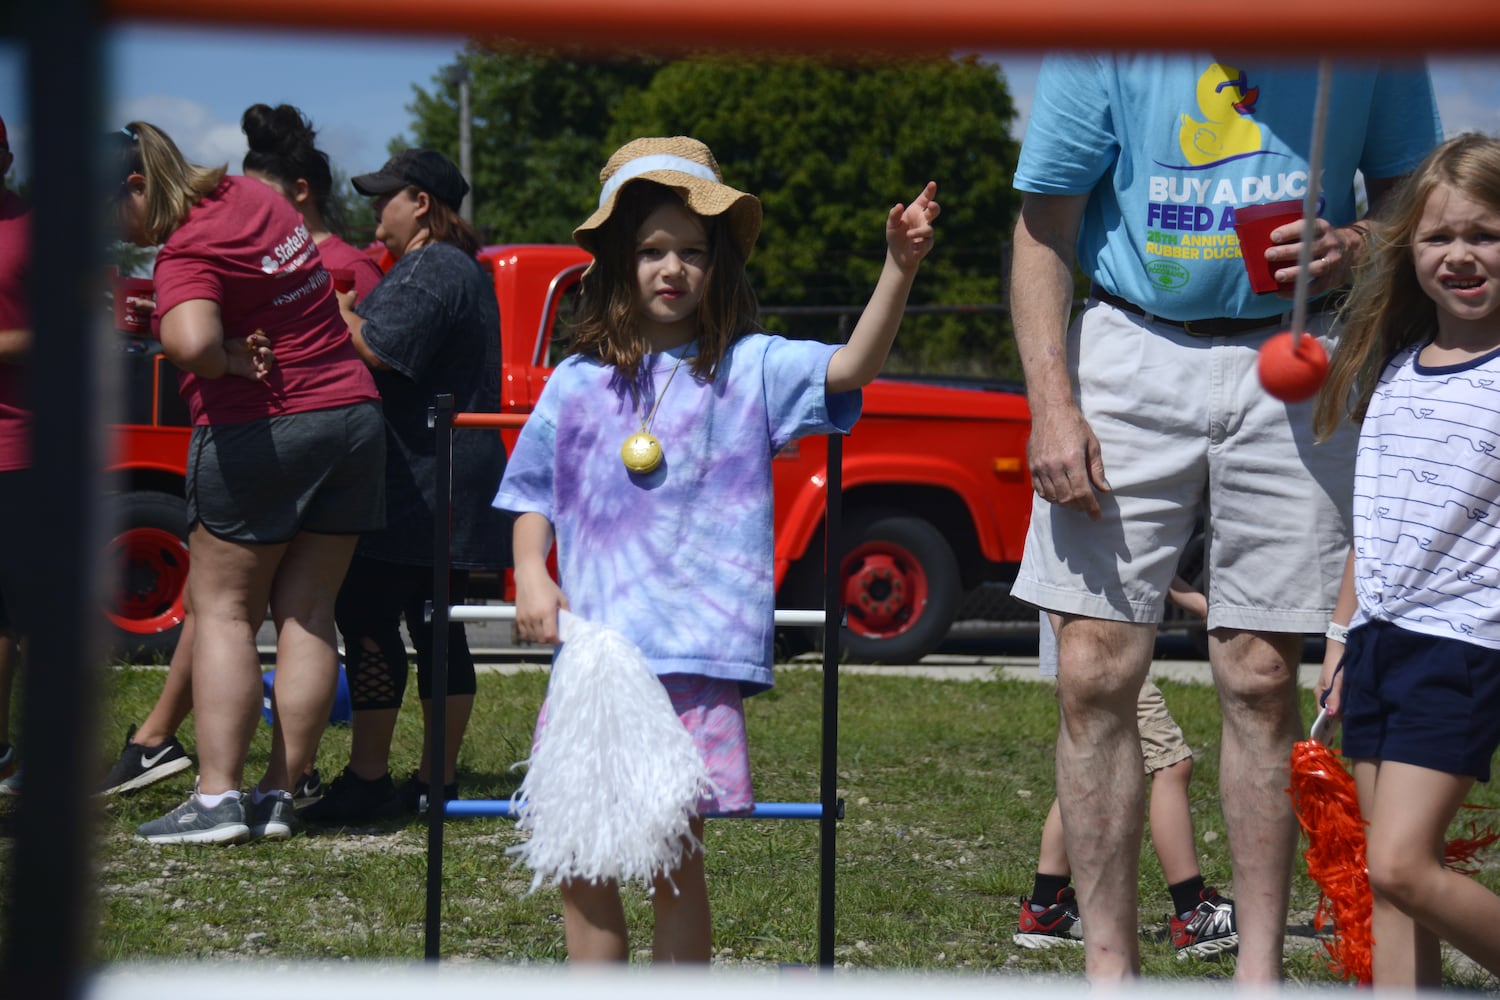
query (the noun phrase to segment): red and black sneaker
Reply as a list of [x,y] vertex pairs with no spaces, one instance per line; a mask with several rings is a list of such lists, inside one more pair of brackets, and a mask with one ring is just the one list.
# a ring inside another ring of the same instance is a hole
[[1224,953],[1237,951],[1238,937],[1233,900],[1223,897],[1212,887],[1206,887],[1200,894],[1200,901],[1195,908],[1184,916],[1173,915],[1169,917],[1170,934],[1179,961],[1189,957],[1208,958]]
[[1067,945],[1082,945],[1083,937],[1075,891],[1071,886],[1059,891],[1055,905],[1037,911],[1028,898],[1022,897],[1017,931],[1013,939],[1016,945],[1029,949],[1041,949]]

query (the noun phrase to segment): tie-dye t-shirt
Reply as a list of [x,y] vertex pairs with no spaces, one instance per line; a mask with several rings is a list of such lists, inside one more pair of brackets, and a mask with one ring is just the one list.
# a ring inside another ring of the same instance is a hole
[[[658,674],[696,674],[740,682],[746,695],[772,686],[774,588],[772,458],[782,446],[803,435],[848,431],[860,415],[862,397],[859,391],[829,396],[825,385],[827,366],[836,346],[751,333],[733,344],[712,383],[695,380],[688,361],[667,381],[683,350],[647,356],[640,402],[611,367],[581,356],[568,357],[552,374],[510,457],[494,506],[508,511],[541,513],[556,531],[560,584],[575,614],[610,625],[638,644]],[[645,476],[627,472],[619,449],[661,395],[650,429],[662,444],[663,461]]]

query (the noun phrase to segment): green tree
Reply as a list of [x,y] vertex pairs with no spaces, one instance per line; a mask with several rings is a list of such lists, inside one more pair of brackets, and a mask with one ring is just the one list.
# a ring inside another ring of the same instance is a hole
[[[613,110],[621,95],[647,85],[660,62],[628,58],[594,60],[498,43],[470,43],[456,60],[469,72],[470,91],[474,221],[488,242],[570,242],[572,230],[596,203],[602,146]],[[430,93],[417,87],[415,101],[408,107],[415,119],[413,130],[417,145],[437,149],[459,162],[458,86],[439,74]]]
[[[842,335],[840,308],[851,322],[873,286],[883,260],[883,219],[890,205],[914,196],[928,179],[937,180],[942,210],[936,251],[925,264],[912,297],[913,311],[897,342],[890,369],[1015,376],[1019,371],[1002,302],[1003,263],[1018,203],[1010,182],[1019,147],[1009,136],[1015,110],[999,67],[974,56],[901,62],[697,57],[668,62],[626,58],[599,61],[496,44],[471,44],[457,58],[470,74],[475,218],[488,240],[564,242],[597,201],[599,167],[618,145],[642,135],[694,134],[714,150],[728,182],[760,196],[767,219],[750,267],[770,328],[795,336],[834,340]],[[417,88],[412,110],[417,142],[458,158],[457,89],[441,75],[430,92]],[[990,307],[957,314],[925,314],[933,306]]]
[[[833,64],[803,58],[771,60],[692,58],[664,66],[644,90],[626,96],[616,109],[608,147],[642,134],[692,134],[712,147],[729,182],[760,196],[766,209],[763,233],[749,267],[763,306],[859,306],[866,300],[884,259],[883,222],[890,205],[913,197],[929,178],[939,183],[938,243],[913,291],[913,305],[1000,303],[1002,296],[1002,249],[1008,242],[1018,202],[1010,184],[1018,147],[1009,135],[1015,109],[997,67],[976,57],[901,62],[871,60]],[[1009,325],[996,314],[911,315],[898,339],[890,368],[961,373],[1014,374]],[[841,330],[829,316],[772,317],[768,323],[792,335],[834,340]]]

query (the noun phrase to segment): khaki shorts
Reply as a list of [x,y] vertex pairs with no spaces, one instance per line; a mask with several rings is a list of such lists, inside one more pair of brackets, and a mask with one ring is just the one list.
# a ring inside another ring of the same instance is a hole
[[1163,694],[1148,677],[1142,686],[1137,705],[1137,720],[1145,773],[1150,774],[1192,757],[1192,753],[1181,730],[1168,711]]
[[[1044,610],[1106,620],[1154,624],[1162,617],[1166,591],[1200,513],[1205,515],[1208,627],[1284,633],[1321,633],[1337,595],[1347,553],[1356,431],[1347,424],[1325,443],[1313,442],[1311,401],[1288,405],[1264,393],[1257,376],[1258,349],[1282,326],[1278,316],[1264,330],[1229,338],[1200,338],[1093,300],[1068,331],[1068,356],[1079,359],[1076,394],[1101,447],[1110,493],[1100,494],[1101,520],[1035,499],[1025,550],[1013,595]],[[1309,316],[1308,326],[1332,352],[1328,312]]]

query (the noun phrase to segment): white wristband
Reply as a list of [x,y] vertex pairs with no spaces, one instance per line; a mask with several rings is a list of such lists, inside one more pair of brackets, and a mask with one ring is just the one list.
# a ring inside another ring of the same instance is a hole
[[1349,630],[1347,626],[1330,621],[1325,631],[1325,637],[1332,640],[1342,643],[1346,643]]

